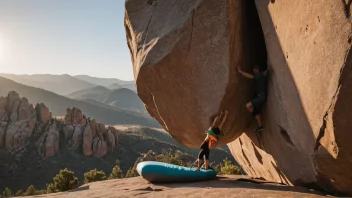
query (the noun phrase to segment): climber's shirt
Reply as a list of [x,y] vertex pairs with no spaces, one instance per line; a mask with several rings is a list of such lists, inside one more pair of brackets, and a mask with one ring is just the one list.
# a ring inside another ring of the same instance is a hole
[[255,74],[254,73],[253,77],[255,85],[256,93],[256,95],[261,95],[265,97],[266,95],[266,78],[263,73],[260,72]]

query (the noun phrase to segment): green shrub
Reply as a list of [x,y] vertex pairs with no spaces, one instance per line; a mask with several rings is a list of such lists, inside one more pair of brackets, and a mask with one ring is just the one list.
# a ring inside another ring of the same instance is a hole
[[97,181],[101,181],[106,180],[106,176],[104,172],[102,171],[97,171],[95,168],[94,170],[90,170],[89,172],[84,173],[84,183],[88,183]]
[[109,179],[114,179],[123,178],[124,176],[123,177],[123,173],[122,171],[118,165],[116,165],[112,170],[111,174],[109,175]]
[[233,164],[232,163],[229,159],[225,158],[227,159],[224,159],[222,163],[220,163],[220,165],[216,168],[219,175],[241,175],[241,168]]
[[170,151],[163,151],[163,153],[157,156],[156,155],[156,160],[160,162],[170,163],[171,164],[183,166],[190,166],[191,164],[191,162],[188,162],[181,159],[183,159],[192,157],[187,154],[185,154],[178,150],[175,154],[171,154],[173,153]]
[[62,170],[60,170],[59,174],[58,174],[53,178],[54,182],[54,189],[57,191],[65,191],[73,189],[77,187],[78,187],[79,182],[77,177],[75,176],[73,171],[70,171],[66,168]]
[[23,194],[23,190],[18,190],[15,195],[16,196],[23,196],[24,192]]
[[37,192],[34,186],[32,185],[28,187],[28,188],[24,194],[24,196],[36,195]]
[[54,184],[50,183],[51,184],[46,184],[46,193],[48,194],[57,192],[56,191],[56,189]]
[[12,197],[13,196],[13,192],[8,188],[5,188],[5,189],[2,194],[3,197]]
[[47,190],[37,190],[36,193],[36,195],[40,195],[47,194],[46,191]]
[[129,178],[138,176],[138,174],[135,168],[131,167],[127,172],[125,176],[125,178]]

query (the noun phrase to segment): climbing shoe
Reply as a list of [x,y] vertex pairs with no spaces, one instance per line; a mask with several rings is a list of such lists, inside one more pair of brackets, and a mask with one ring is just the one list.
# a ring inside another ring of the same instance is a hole
[[254,131],[255,132],[260,132],[264,129],[263,126],[261,126],[257,127]]

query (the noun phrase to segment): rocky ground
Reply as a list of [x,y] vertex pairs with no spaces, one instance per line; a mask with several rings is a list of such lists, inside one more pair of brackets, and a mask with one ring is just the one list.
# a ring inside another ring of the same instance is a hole
[[84,185],[79,188],[69,192],[44,195],[34,197],[44,197],[67,198],[81,197],[98,198],[102,197],[106,198],[121,197],[218,197],[216,198],[225,197],[277,197],[281,198],[286,197],[322,197],[326,195],[309,189],[298,187],[293,187],[272,183],[267,183],[263,181],[254,179],[244,176],[226,176],[224,177],[220,177],[214,180],[201,182],[189,183],[167,184],[157,184],[159,185],[150,184],[140,177],[117,180],[109,180],[101,182],[97,182]]

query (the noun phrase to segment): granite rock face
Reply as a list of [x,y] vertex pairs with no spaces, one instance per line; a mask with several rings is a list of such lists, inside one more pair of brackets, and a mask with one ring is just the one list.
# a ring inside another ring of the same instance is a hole
[[[351,195],[352,177],[351,164],[352,146],[349,142],[352,136],[348,127],[352,120],[352,76],[352,65],[350,52],[352,33],[350,14],[350,4],[344,1],[329,0],[325,1],[284,1],[262,0],[249,1],[201,0],[195,1],[177,0],[158,1],[148,0],[126,0],[125,25],[128,45],[131,53],[138,94],[144,103],[149,113],[179,142],[190,147],[198,147],[204,137],[204,132],[209,126],[209,118],[216,113],[225,108],[229,110],[230,116],[225,126],[225,135],[220,144],[229,143],[232,154],[250,176],[260,177],[273,181],[296,185],[303,185]],[[251,37],[255,25],[262,29],[262,40],[265,44],[269,74],[268,79],[268,99],[263,111],[265,129],[259,137],[252,133],[255,123],[244,107],[245,103],[250,100],[253,89],[251,83],[236,72],[236,67],[241,66],[243,70],[250,71],[254,63],[252,59],[262,59],[263,54],[252,53],[251,49],[260,43],[253,42],[258,36]],[[256,25],[249,19],[255,15],[259,16],[260,24]],[[255,14],[249,10],[256,8]]]
[[0,119],[1,123],[0,132],[0,148],[10,149],[17,148],[24,145],[26,143],[27,139],[31,137],[37,121],[37,116],[34,107],[30,104],[26,98],[22,98],[14,91],[12,91],[5,97],[0,98]]
[[82,148],[82,154],[88,156],[101,157],[114,150],[118,144],[118,131],[112,126],[107,127],[103,124],[99,123],[94,120],[87,119],[80,109],[76,108],[68,108],[64,121],[53,119],[48,107],[44,104],[38,104],[34,107],[30,104],[26,98],[20,98],[16,92],[12,91],[5,97],[0,97],[0,149],[22,149],[25,145],[34,144],[38,154],[47,157],[52,157],[56,155],[60,148],[60,143],[67,143],[68,147],[73,149]]
[[59,130],[58,123],[52,122],[53,123],[50,122],[46,127],[45,131],[40,137],[36,143],[37,150],[40,155],[47,157],[53,157],[58,152],[59,148],[60,133]]
[[[204,130],[209,127],[211,116],[231,102],[232,106],[229,110],[232,115],[227,123],[235,123],[226,127],[238,131],[245,127],[250,117],[242,115],[246,112],[242,109],[246,97],[239,97],[233,94],[245,91],[248,86],[242,83],[243,79],[238,78],[235,65],[242,64],[243,51],[242,30],[242,1],[234,1],[202,0],[198,1],[180,0],[157,1],[127,0],[126,5],[125,24],[128,44],[131,53],[138,94],[144,103],[148,112],[178,141],[190,147],[198,147],[204,137]],[[226,143],[235,139],[241,133],[235,134],[226,133],[222,143]]]

